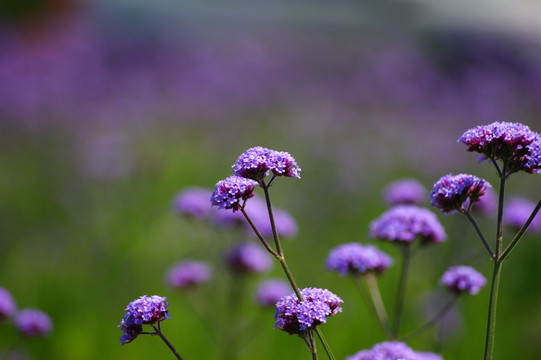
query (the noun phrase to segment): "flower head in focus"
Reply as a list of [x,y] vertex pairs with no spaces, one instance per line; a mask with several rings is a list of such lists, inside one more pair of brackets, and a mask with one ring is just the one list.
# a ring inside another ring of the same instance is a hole
[[331,292],[325,289],[313,288],[305,288],[300,291],[304,301],[300,301],[295,294],[285,296],[276,304],[275,319],[276,320],[275,327],[290,334],[297,334],[302,336],[306,331],[315,329],[316,326],[326,322],[327,317],[334,315],[342,310],[339,304],[343,301],[337,296]]
[[372,245],[362,245],[358,243],[349,243],[338,246],[330,251],[326,261],[326,265],[327,269],[337,271],[341,276],[352,275],[361,275],[370,272],[380,274],[388,268],[393,262],[389,256]]
[[188,260],[183,260],[172,267],[168,272],[166,276],[167,283],[172,287],[176,289],[185,289],[194,287],[209,280],[211,276],[211,271],[208,264],[200,261]]
[[47,314],[40,310],[36,309],[23,309],[16,315],[15,320],[15,325],[19,332],[25,336],[31,338],[45,337],[51,332],[53,327],[52,322],[50,318]]
[[418,181],[414,179],[401,179],[389,183],[385,188],[383,192],[384,200],[387,205],[393,206],[403,204],[410,204],[419,205],[424,202],[427,194],[425,187]]
[[492,186],[484,180],[472,175],[464,174],[455,175],[449,174],[440,178],[434,185],[430,195],[432,207],[433,206],[440,209],[445,213],[452,213],[461,210],[463,205],[468,199],[470,204],[476,202],[485,194],[486,189]]
[[455,266],[449,268],[443,275],[440,281],[440,283],[455,293],[460,294],[464,293],[477,294],[486,283],[484,276],[471,267],[467,266]]
[[211,196],[211,204],[218,207],[220,209],[232,209],[234,212],[240,210],[244,201],[254,196],[253,191],[258,184],[257,181],[237,176],[231,176],[223,180],[222,180],[217,183],[214,191]]
[[260,283],[256,291],[255,296],[255,301],[259,306],[266,307],[274,307],[279,300],[283,297],[289,295],[291,292],[291,288],[288,282],[280,279],[269,279]]
[[139,298],[129,303],[125,310],[126,312],[118,327],[120,327],[123,333],[120,339],[122,344],[128,343],[134,340],[142,331],[142,325],[152,325],[156,323],[170,318],[167,308],[170,305],[166,302],[167,298],[154,295],[149,297],[149,296],[144,295]]
[[239,244],[229,249],[225,255],[225,261],[229,269],[231,269],[235,274],[263,273],[269,271],[272,266],[272,259],[262,247],[255,243],[248,242]]
[[370,236],[377,239],[393,241],[401,243],[412,243],[415,239],[419,238],[422,244],[439,243],[446,240],[446,235],[442,226],[439,222],[435,214],[430,211],[430,210],[412,205],[398,205],[388,210],[370,224]]
[[255,180],[260,182],[268,175],[272,172],[276,176],[295,177],[300,178],[300,169],[295,160],[289,153],[277,151],[258,146],[244,151],[237,159],[232,167],[235,175]]

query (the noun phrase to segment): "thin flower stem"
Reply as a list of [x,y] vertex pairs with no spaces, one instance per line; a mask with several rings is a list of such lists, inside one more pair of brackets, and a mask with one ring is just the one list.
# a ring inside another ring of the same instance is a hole
[[276,227],[270,198],[268,186],[264,184],[262,186],[264,191],[270,222],[276,249],[276,251],[279,255],[283,255]]
[[500,261],[503,261],[513,249],[517,244],[524,234],[533,220],[537,214],[541,207],[541,199],[540,199],[535,208],[526,222],[516,235],[512,241],[509,245],[504,251],[500,257]]
[[435,316],[425,324],[418,329],[411,333],[405,336],[401,337],[401,340],[405,340],[404,341],[419,335],[425,332],[431,328],[444,318],[447,313],[456,303],[458,299],[458,295],[453,293],[453,296]]
[[374,315],[380,324],[383,330],[386,334],[389,339],[393,338],[392,331],[385,313],[385,319],[382,319],[377,309],[373,299],[369,293],[369,291],[365,288],[365,284],[362,282],[360,277],[351,277],[352,280],[359,293],[362,298],[364,303],[370,308],[370,310]]
[[377,279],[374,274],[369,272],[370,273],[365,274],[364,278],[368,288],[369,292],[376,314],[383,329],[388,337],[392,339],[393,335],[385,307],[377,283]]
[[411,257],[411,249],[410,244],[406,244],[402,246],[402,264],[396,299],[394,317],[393,330],[392,334],[394,339],[398,338],[405,299],[406,282],[408,277],[410,261]]
[[157,328],[155,325],[151,325],[154,330],[155,330],[155,334],[159,336],[165,343],[173,353],[178,360],[182,360],[182,357],[174,347],[163,334],[160,329],[159,326]]
[[327,355],[329,360],[335,360],[335,358],[323,334],[323,333],[319,327],[316,327],[315,330],[316,334],[320,340]]
[[489,310],[487,324],[487,329],[485,347],[484,360],[493,360],[495,337],[496,314],[498,295],[501,274],[501,270],[502,262],[498,261],[494,261],[494,266],[492,278],[489,305]]
[[476,231],[483,243],[489,253],[491,258],[495,261],[495,255],[488,242],[484,236],[478,225],[476,221],[469,211],[463,210],[461,210],[461,213],[463,213],[474,227]]
[[316,345],[313,333],[314,332],[310,331],[308,333],[310,344],[310,349],[312,356],[312,360],[316,360],[318,359]]
[[246,219],[256,235],[263,245],[267,250],[270,253],[276,258],[280,257],[279,256],[277,252],[270,247],[270,246],[261,234],[243,207],[239,208]]
[[497,225],[497,230],[496,247],[495,252],[496,260],[499,259],[500,255],[502,251],[503,235],[503,208],[505,193],[505,189],[507,166],[507,162],[504,161],[503,165],[502,174],[503,174],[500,178],[500,189],[498,206]]

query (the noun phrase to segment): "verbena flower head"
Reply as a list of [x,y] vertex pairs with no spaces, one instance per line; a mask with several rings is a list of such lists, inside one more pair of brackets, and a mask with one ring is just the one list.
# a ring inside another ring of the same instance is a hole
[[[536,206],[536,203],[524,198],[518,197],[512,197],[507,200],[504,208],[503,223],[507,226],[514,229],[520,229],[526,222],[532,213]],[[541,230],[541,216],[538,212],[530,224],[528,228],[531,231],[537,231]]]
[[43,337],[47,336],[51,332],[53,327],[52,322],[50,318],[47,314],[40,310],[36,309],[23,309],[16,315],[15,320],[15,325],[18,330],[22,334],[27,337],[34,338]]
[[259,306],[266,307],[274,307],[279,300],[283,297],[289,295],[291,292],[291,288],[288,282],[280,279],[269,279],[260,283],[256,291],[255,296],[255,301]]
[[440,284],[446,287],[450,290],[458,294],[466,293],[473,294],[477,294],[486,283],[484,276],[471,267],[467,266],[455,266],[449,268],[443,275],[440,280]]
[[243,204],[244,201],[254,196],[253,191],[258,184],[257,181],[237,176],[231,176],[223,180],[222,180],[217,183],[214,191],[211,196],[211,204],[218,207],[220,209],[232,209],[234,212],[239,210]]
[[0,321],[8,319],[13,317],[17,310],[16,304],[10,292],[4,288],[0,286]]
[[383,192],[384,200],[387,205],[411,204],[420,205],[425,201],[427,195],[427,191],[423,185],[418,181],[414,179],[401,179],[392,182],[386,186]]
[[338,246],[330,251],[326,261],[326,265],[327,269],[337,271],[341,276],[352,275],[361,275],[370,272],[380,274],[388,268],[393,262],[389,256],[372,245],[362,245],[358,243],[349,243]]
[[272,172],[276,176],[296,177],[300,179],[300,169],[295,160],[288,152],[281,152],[258,146],[249,149],[239,156],[232,167],[235,175],[260,181]]
[[412,243],[415,239],[419,238],[422,244],[439,243],[446,240],[446,235],[444,230],[434,213],[427,209],[418,207],[414,205],[399,205],[390,209],[384,213],[377,219],[371,222],[370,227],[370,236],[374,238],[402,243]]
[[262,247],[255,243],[242,243],[233,247],[226,252],[225,257],[226,264],[233,272],[241,274],[254,273],[263,273],[269,271],[272,266],[272,259],[266,251]]
[[373,349],[363,350],[345,359],[346,360],[444,360],[441,356],[437,354],[428,352],[420,352],[414,351],[404,343],[397,341],[387,341],[374,345]]
[[129,303],[125,310],[126,312],[119,325],[123,333],[120,339],[122,344],[128,343],[134,340],[142,331],[142,325],[151,325],[164,320],[170,318],[167,308],[169,305],[166,300],[168,298],[155,295],[149,297],[149,296],[144,295],[139,298]]
[[487,188],[492,186],[484,180],[472,175],[464,174],[455,175],[449,174],[440,178],[434,185],[430,195],[431,199],[431,205],[440,209],[445,213],[452,213],[457,211],[462,208],[464,203],[468,200],[472,203],[479,201],[480,197],[484,195]]
[[331,292],[325,289],[313,288],[305,288],[300,291],[304,301],[299,301],[295,293],[281,298],[276,305],[275,320],[276,320],[275,327],[290,334],[295,334],[302,335],[305,331],[312,330],[318,325],[326,322],[327,318],[343,310],[338,306],[343,301],[337,296]]
[[196,219],[204,219],[209,217],[212,211],[211,205],[209,203],[209,199],[213,192],[205,188],[191,187],[183,190],[176,196],[173,202],[173,210],[181,215]]
[[191,288],[210,280],[211,274],[211,270],[208,264],[203,262],[191,260],[183,260],[172,267],[168,272],[166,276],[167,283],[172,287],[176,289],[182,289]]
[[480,161],[487,159],[502,160],[508,162],[510,172],[522,170],[532,173],[541,169],[541,162],[539,146],[541,143],[539,139],[539,134],[530,130],[529,127],[519,123],[501,122],[495,122],[488,125],[480,126],[470,129],[461,136],[458,141],[467,145],[467,150],[477,152],[481,154]]

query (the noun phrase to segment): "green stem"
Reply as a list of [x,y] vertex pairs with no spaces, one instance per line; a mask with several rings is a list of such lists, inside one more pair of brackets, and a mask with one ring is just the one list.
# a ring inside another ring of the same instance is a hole
[[411,256],[411,248],[410,244],[403,244],[402,247],[402,252],[403,256],[400,276],[397,293],[395,307],[393,329],[392,334],[394,339],[398,338],[405,299],[405,295],[406,285],[408,275]]
[[277,252],[273,250],[261,234],[243,207],[241,207],[241,211],[244,216],[252,229],[260,241],[266,249],[272,255],[276,258],[279,256]]
[[308,333],[309,338],[309,342],[310,346],[309,346],[312,356],[312,360],[316,360],[318,359],[316,345],[313,333],[314,332],[310,331]]
[[474,227],[476,231],[490,255],[493,260],[495,259],[495,255],[488,242],[484,236],[477,223],[469,211],[463,210],[460,211],[467,217],[470,222]]
[[364,278],[367,285],[374,309],[378,319],[382,327],[388,338],[393,338],[393,333],[391,329],[389,321],[377,282],[377,278],[374,274],[369,272],[370,273],[365,274]]
[[328,357],[329,360],[335,360],[335,358],[323,334],[323,333],[319,327],[316,327],[315,330],[316,334],[320,340]]
[[487,327],[485,347],[484,360],[492,360],[493,358],[495,338],[496,312],[501,273],[501,269],[502,263],[499,261],[495,261],[494,266],[490,294]]
[[458,299],[458,295],[453,293],[453,296],[437,314],[429,321],[421,327],[415,331],[401,338],[401,340],[406,340],[419,335],[425,332],[442,320],[447,313],[456,303]]
[[267,185],[263,184],[262,186],[264,191],[270,222],[276,249],[276,251],[279,255],[283,255],[276,227],[270,198],[269,190]]
[[173,353],[178,360],[182,360],[182,357],[174,347],[163,334],[161,331],[161,329],[159,327],[159,322],[157,328],[156,325],[152,325],[152,327],[154,330],[156,335],[158,335],[165,343]]

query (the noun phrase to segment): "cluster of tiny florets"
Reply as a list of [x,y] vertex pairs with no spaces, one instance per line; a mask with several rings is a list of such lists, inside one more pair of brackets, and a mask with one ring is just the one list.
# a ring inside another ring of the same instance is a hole
[[370,272],[380,274],[388,268],[393,262],[389,256],[374,246],[370,245],[363,245],[359,243],[349,243],[338,246],[330,251],[326,261],[326,265],[327,269],[337,271],[341,276],[352,275],[361,275]]
[[439,354],[428,352],[420,352],[412,350],[411,348],[404,343],[397,341],[389,341],[377,344],[373,348],[366,350],[362,350],[359,352],[346,358],[345,360],[444,360]]
[[412,205],[399,205],[390,209],[384,213],[377,219],[371,222],[370,227],[370,236],[374,238],[405,243],[411,243],[418,237],[423,244],[434,243],[439,243],[446,240],[446,235],[442,225],[439,222],[435,214],[430,211],[430,210]]
[[123,318],[118,326],[122,329],[123,333],[120,339],[123,345],[132,341],[142,332],[142,325],[151,325],[164,320],[170,317],[167,308],[170,305],[166,302],[167,298],[154,295],[149,297],[145,295],[129,303],[125,310],[126,312]]
[[211,204],[218,207],[220,209],[231,209],[234,211],[238,211],[246,200],[254,196],[254,190],[258,183],[254,180],[253,180],[238,176],[232,176],[220,181],[216,184],[215,189],[211,196]]
[[258,146],[249,149],[239,156],[232,167],[235,175],[260,181],[272,172],[276,176],[295,177],[300,178],[300,169],[295,160],[289,153],[277,151]]
[[455,266],[450,268],[445,272],[440,280],[440,284],[446,287],[450,290],[458,294],[464,293],[477,294],[486,283],[485,277],[470,266]]
[[328,290],[316,288],[305,288],[300,291],[303,299],[301,302],[295,294],[293,294],[283,297],[276,305],[275,320],[276,318],[275,328],[293,334],[301,334],[309,330],[313,330],[318,325],[326,322],[327,317],[334,315],[342,310],[339,304],[343,301],[337,296]]
[[470,203],[477,202],[485,193],[486,189],[492,186],[484,180],[472,175],[464,174],[455,175],[449,174],[440,178],[434,185],[430,195],[431,199],[431,205],[441,210],[445,213],[450,213],[455,212],[461,209],[463,205],[468,199]]

